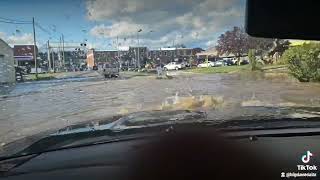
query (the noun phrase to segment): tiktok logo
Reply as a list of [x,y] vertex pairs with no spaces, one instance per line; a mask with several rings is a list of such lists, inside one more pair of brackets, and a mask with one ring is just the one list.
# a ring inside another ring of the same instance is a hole
[[302,162],[304,163],[308,163],[310,160],[311,156],[313,156],[313,154],[309,151],[308,150],[305,156],[304,154],[301,158]]

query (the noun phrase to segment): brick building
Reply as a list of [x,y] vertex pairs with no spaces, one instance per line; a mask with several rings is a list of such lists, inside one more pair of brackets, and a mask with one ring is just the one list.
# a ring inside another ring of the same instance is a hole
[[0,39],[0,84],[5,83],[14,83],[15,81],[15,64],[14,60],[13,51],[12,49],[7,43]]

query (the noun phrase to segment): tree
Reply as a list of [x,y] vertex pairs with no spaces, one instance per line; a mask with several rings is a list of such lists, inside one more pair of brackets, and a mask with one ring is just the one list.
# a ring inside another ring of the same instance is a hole
[[273,56],[274,54],[279,53],[281,55],[289,48],[290,42],[287,40],[274,39],[273,42],[273,46],[269,50],[268,54],[269,56]]
[[217,52],[218,50],[218,55],[227,54],[233,54],[238,58],[238,62],[240,65],[240,57],[247,53],[249,49],[249,45],[248,36],[245,32],[243,28],[238,27],[234,27],[231,31],[226,31],[225,33],[220,35],[218,39],[218,44],[216,47]]
[[183,44],[176,44],[175,47],[178,48],[185,48],[187,47]]
[[320,44],[318,43],[312,43],[308,44],[303,44],[302,46],[292,47],[285,51],[281,59],[288,64],[288,68],[290,73],[291,74],[300,81],[303,82],[316,81],[320,82]]
[[250,49],[248,53],[248,57],[250,62],[252,72],[253,71],[257,69],[256,64],[256,62],[255,49]]
[[251,49],[255,49],[255,55],[260,56],[262,60],[264,56],[268,55],[268,52],[273,46],[274,39],[266,38],[258,38],[249,36],[248,39],[249,43],[249,48]]
[[289,41],[285,40],[274,39],[266,38],[260,38],[252,37],[245,33],[244,29],[239,27],[235,27],[231,30],[227,31],[219,36],[218,41],[216,48],[216,51],[217,49],[219,55],[226,54],[234,54],[238,59],[238,63],[240,63],[239,61],[241,56],[248,53],[249,49],[255,49],[255,55],[260,56],[262,60],[263,60],[265,56],[272,57],[277,53],[280,55],[289,47]]

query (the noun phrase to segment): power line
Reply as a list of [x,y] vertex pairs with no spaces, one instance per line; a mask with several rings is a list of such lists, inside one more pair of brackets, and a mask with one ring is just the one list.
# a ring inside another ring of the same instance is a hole
[[35,25],[41,29],[43,31],[49,34],[50,36],[51,34],[51,32],[44,28],[38,23],[36,21]]
[[14,21],[20,23],[32,23],[32,21],[19,20],[6,18],[2,17],[0,17],[0,19],[7,21],[9,21],[13,22]]
[[8,21],[0,20],[0,23],[4,23],[13,24],[31,24],[33,23],[27,22],[12,22]]
[[47,29],[40,25],[39,22],[36,22],[35,25],[44,32],[51,36],[52,37],[53,37],[58,40],[57,35],[53,34],[55,32],[52,33]]

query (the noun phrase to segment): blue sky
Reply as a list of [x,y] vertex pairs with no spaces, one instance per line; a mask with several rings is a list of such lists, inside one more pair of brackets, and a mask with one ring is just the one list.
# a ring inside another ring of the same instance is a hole
[[[156,0],[54,0],[50,1],[38,0],[0,0],[0,18],[7,18],[28,21],[35,17],[36,22],[48,32],[36,27],[38,46],[41,48],[47,40],[56,41],[63,32],[66,42],[82,42],[86,39],[89,46],[99,49],[114,49],[116,45],[115,41],[118,37],[118,42],[120,46],[128,46],[137,44],[137,30],[142,29],[143,31],[139,33],[140,37],[140,45],[146,45],[152,48],[157,48],[174,44],[184,44],[191,47],[201,47],[206,48],[214,45],[218,36],[223,32],[233,26],[243,26],[244,0],[201,0],[197,1],[187,0],[177,0],[173,1],[167,0],[160,1]],[[18,25],[14,24],[0,23],[0,37],[12,44],[32,43],[32,26],[28,24]]]

